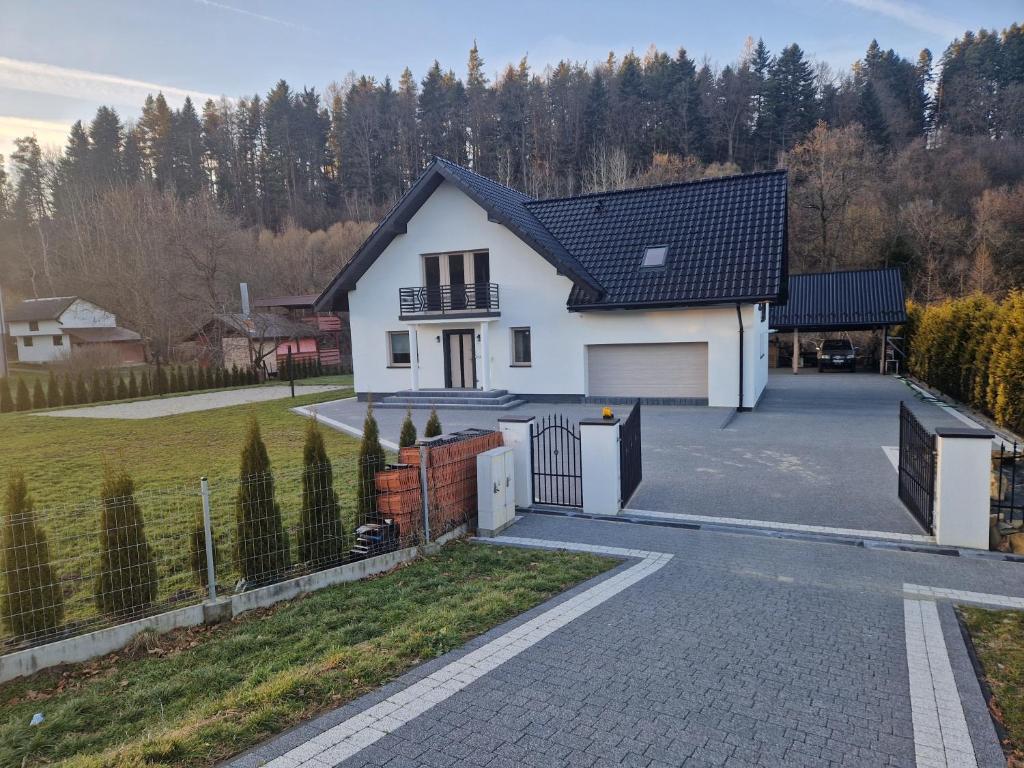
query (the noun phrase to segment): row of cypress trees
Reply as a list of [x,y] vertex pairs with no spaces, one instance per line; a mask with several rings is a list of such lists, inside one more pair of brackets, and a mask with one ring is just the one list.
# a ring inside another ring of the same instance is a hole
[[49,372],[46,385],[37,377],[30,389],[24,377],[17,378],[13,391],[9,379],[0,378],[0,412],[25,411],[63,406],[88,404],[165,394],[249,385],[257,383],[255,370],[233,366],[229,369],[195,366],[160,366],[152,371],[143,370],[137,375],[133,368],[126,377],[118,375],[111,369],[94,369],[88,379],[83,373],[58,375],[53,371]]
[[[0,618],[8,633],[20,640],[32,641],[53,636],[63,627],[65,610],[60,579],[53,566],[46,534],[38,522],[23,474],[15,473],[8,478],[4,518],[0,530],[0,546],[3,552]],[[156,559],[147,538],[143,513],[136,496],[133,478],[122,468],[106,467],[101,489],[100,550],[98,571],[93,590],[96,609],[117,622],[147,614],[157,599],[159,582]],[[290,545],[276,498],[270,460],[256,419],[251,420],[242,451],[238,490],[235,502],[235,567],[245,588],[274,581],[291,566]],[[303,451],[302,498],[298,536],[299,563],[308,568],[322,568],[341,563],[346,550],[339,498],[334,488],[333,471],[321,433],[313,419],[309,421]],[[205,534],[200,510],[190,537],[190,563],[197,585],[207,586]]]
[[908,323],[905,332],[909,348],[909,369],[912,374],[937,389],[989,415],[999,424],[1019,433],[1024,431],[1024,291],[1016,290],[1000,302],[981,294],[925,305],[908,302]]

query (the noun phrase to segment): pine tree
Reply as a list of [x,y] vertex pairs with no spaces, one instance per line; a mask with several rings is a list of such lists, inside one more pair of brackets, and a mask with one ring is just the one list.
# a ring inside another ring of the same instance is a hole
[[57,407],[61,405],[61,392],[56,374],[51,370],[48,375],[46,390],[46,402],[49,407]]
[[5,413],[15,411],[15,406],[11,392],[8,378],[2,378],[0,381],[0,413]]
[[3,552],[3,595],[0,599],[0,613],[4,626],[17,640],[36,640],[51,634],[62,625],[64,613],[63,596],[58,578],[51,565],[47,537],[36,521],[30,496],[23,475],[15,474],[8,478],[5,513],[0,540],[0,548]]
[[134,497],[134,483],[126,470],[106,467],[101,492],[102,513],[100,527],[100,566],[95,585],[95,602],[101,613],[119,619],[136,616],[146,611],[157,597],[158,577],[155,561],[146,537],[143,515]]
[[91,374],[88,392],[88,398],[87,402],[100,402],[106,399],[103,389],[101,375],[99,369],[94,369]]
[[195,366],[190,365],[187,369],[185,388],[189,391],[194,391],[198,389],[196,371]]
[[32,393],[31,405],[32,409],[39,409],[47,407],[47,397],[43,386],[41,380],[37,378],[34,383]]
[[236,535],[235,558],[236,567],[246,584],[259,583],[276,578],[290,565],[288,537],[282,525],[281,512],[275,498],[275,487],[268,454],[260,433],[258,422],[253,418],[250,424],[242,452],[238,494],[236,500]]
[[171,370],[169,382],[169,392],[176,393],[183,390],[180,369],[178,366],[174,366]]
[[233,363],[231,368],[230,375],[230,386],[235,387],[239,386],[240,382],[240,373],[239,369],[237,365]]
[[400,434],[399,447],[410,447],[416,444],[417,437],[417,431],[414,423],[412,417],[411,409],[407,409],[406,417],[403,421]]
[[310,419],[307,428],[303,455],[302,500],[299,535],[299,559],[309,567],[328,567],[340,561],[344,547],[344,540],[339,501],[335,491],[332,466],[315,419]]
[[120,400],[124,400],[130,397],[127,383],[124,378],[119,376],[117,380],[116,391],[116,399]]
[[436,437],[442,434],[442,426],[438,415],[435,409],[432,408],[424,432],[424,437],[429,438]]
[[74,383],[70,374],[66,373],[62,376],[61,383],[61,404],[65,406],[75,405],[76,401]]
[[84,377],[82,373],[78,373],[75,378],[74,389],[74,403],[79,404],[86,404],[91,402],[90,393],[87,388]]
[[15,411],[27,411],[32,409],[32,401],[30,392],[24,378],[19,378],[16,385],[15,406]]
[[149,397],[153,395],[152,380],[152,375],[147,369],[141,373],[140,379],[139,390],[140,397]]
[[377,514],[375,478],[377,472],[385,469],[386,457],[379,439],[379,428],[373,413],[372,400],[368,404],[358,458],[359,469],[357,509],[360,521],[367,521]]
[[116,396],[116,386],[113,373],[111,369],[108,368],[103,371],[103,400],[113,400]]
[[129,371],[128,386],[128,398],[133,399],[139,397],[139,387],[137,378],[134,370]]
[[200,390],[205,390],[210,388],[208,377],[208,369],[204,368],[200,368],[197,374],[197,388]]
[[169,384],[166,366],[158,366],[153,382],[153,394],[160,395],[166,394],[169,390]]

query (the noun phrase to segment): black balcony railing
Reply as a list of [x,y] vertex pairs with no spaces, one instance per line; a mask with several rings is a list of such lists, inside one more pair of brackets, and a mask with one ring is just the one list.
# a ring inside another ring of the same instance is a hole
[[497,313],[499,309],[499,285],[492,283],[480,283],[476,284],[406,287],[399,289],[400,305],[400,313],[402,317],[412,316],[481,313]]

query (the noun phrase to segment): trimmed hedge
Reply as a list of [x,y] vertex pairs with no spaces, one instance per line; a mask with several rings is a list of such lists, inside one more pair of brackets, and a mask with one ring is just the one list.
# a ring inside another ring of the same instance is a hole
[[1016,290],[1000,302],[980,294],[923,306],[908,302],[908,324],[905,330],[908,345],[910,373],[933,387],[989,415],[1000,425],[1019,433],[1024,431],[1024,291]]

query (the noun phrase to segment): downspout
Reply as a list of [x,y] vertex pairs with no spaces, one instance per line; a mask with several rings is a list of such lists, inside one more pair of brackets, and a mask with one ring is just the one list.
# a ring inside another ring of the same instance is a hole
[[736,308],[738,324],[739,338],[739,391],[737,412],[745,411],[744,404],[744,329],[741,310],[741,305],[737,303]]

